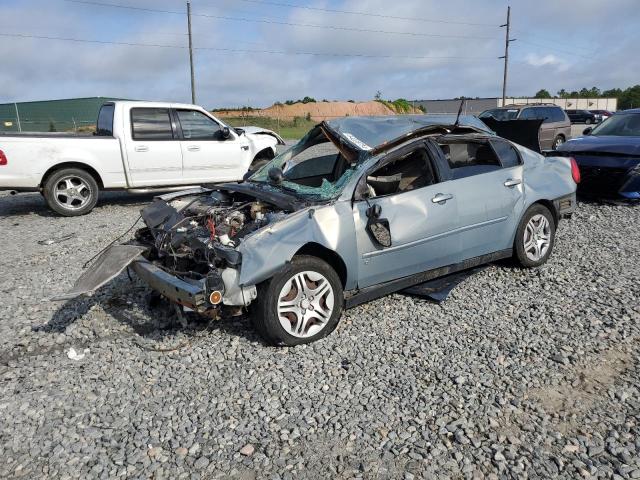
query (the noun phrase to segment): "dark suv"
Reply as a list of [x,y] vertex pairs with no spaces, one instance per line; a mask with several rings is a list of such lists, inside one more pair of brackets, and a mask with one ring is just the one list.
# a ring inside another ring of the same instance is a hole
[[597,123],[597,119],[596,114],[588,110],[572,109],[574,110],[565,110],[572,124],[573,123],[583,123],[588,124]]
[[543,120],[539,133],[539,142],[541,150],[555,149],[571,137],[571,124],[564,111],[560,107],[553,104],[518,104],[516,105],[508,105],[501,107],[484,111],[479,116],[480,119],[485,118],[493,118],[499,121],[520,119],[529,120]]

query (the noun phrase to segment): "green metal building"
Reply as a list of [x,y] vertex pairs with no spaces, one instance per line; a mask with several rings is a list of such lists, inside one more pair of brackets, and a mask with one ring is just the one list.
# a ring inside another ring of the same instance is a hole
[[106,102],[121,99],[102,97],[84,98],[10,103],[0,104],[0,132],[56,132],[79,131],[90,128],[95,124],[98,112],[101,105]]

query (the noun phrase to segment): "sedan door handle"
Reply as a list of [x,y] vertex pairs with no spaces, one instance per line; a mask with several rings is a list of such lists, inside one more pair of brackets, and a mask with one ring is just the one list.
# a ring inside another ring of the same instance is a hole
[[136,152],[145,152],[149,151],[149,147],[145,145],[138,145],[140,146],[136,146],[135,149]]
[[200,146],[195,145],[191,145],[187,147],[188,152],[189,151],[194,152],[200,151]]
[[454,196],[451,194],[445,194],[439,193],[431,199],[433,203],[444,204],[447,200],[451,200]]
[[519,179],[509,179],[504,182],[504,186],[507,187],[511,188],[521,184],[521,180]]

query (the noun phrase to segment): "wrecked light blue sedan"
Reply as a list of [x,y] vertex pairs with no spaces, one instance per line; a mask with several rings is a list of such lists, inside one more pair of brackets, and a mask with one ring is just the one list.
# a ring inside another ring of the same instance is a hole
[[320,123],[292,148],[281,154],[244,181],[160,196],[140,213],[147,226],[137,232],[135,243],[113,246],[104,252],[65,298],[96,290],[129,265],[162,297],[201,313],[248,308],[256,328],[267,341],[279,345],[294,345],[314,341],[329,334],[337,326],[343,309],[449,274],[511,256],[524,267],[536,267],[546,262],[552,252],[557,223],[574,210],[579,173],[572,158],[545,157],[496,135],[477,118],[435,115],[407,116],[390,117],[348,117]]

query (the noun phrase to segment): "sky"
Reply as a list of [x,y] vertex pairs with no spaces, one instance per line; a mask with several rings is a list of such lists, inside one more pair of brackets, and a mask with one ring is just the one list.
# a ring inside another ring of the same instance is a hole
[[[530,96],[543,87],[553,94],[561,89],[626,87],[640,83],[640,55],[636,54],[640,39],[640,7],[637,0],[445,0],[213,0],[191,0],[197,102],[207,108],[250,106],[264,107],[280,101],[310,96],[319,99],[367,101],[380,92],[383,98],[431,99],[459,97],[492,97],[501,96],[504,52],[506,11],[510,3],[512,28],[507,96]],[[0,0],[0,103],[7,102],[97,96],[164,101],[191,102],[186,6],[183,0]]]

